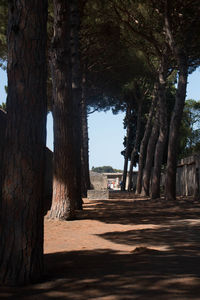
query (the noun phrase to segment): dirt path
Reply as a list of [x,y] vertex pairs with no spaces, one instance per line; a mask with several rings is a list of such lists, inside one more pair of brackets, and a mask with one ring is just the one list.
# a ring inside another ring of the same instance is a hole
[[58,222],[45,219],[45,275],[44,282],[24,288],[0,288],[0,299],[59,299],[76,300],[99,299],[103,300],[146,299],[181,299],[200,299],[200,203],[189,200],[180,200],[175,203],[167,203],[163,200],[144,200],[113,199],[113,200],[85,201],[84,210],[78,214],[78,220],[69,222]]

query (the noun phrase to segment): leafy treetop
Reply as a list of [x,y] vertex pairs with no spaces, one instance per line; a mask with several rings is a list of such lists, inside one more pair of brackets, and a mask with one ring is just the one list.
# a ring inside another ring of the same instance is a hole
[[101,167],[92,167],[92,171],[94,172],[101,173],[116,173],[120,172],[121,174],[122,170],[116,169],[115,169],[111,166],[103,166]]

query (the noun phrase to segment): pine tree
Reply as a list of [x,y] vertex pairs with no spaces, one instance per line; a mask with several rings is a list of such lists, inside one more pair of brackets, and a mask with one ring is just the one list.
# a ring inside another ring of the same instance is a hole
[[46,128],[46,43],[47,1],[34,0],[26,1],[24,0],[20,1],[9,1],[8,38],[8,62],[7,64],[8,82],[7,118],[6,139],[4,153],[3,179],[2,194],[0,235],[1,236],[0,259],[0,282],[4,285],[22,285],[37,281],[41,278],[43,270],[43,206],[45,154]]

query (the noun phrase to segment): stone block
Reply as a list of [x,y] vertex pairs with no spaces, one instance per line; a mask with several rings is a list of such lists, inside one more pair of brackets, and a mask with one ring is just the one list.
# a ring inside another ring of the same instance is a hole
[[87,193],[87,198],[90,200],[104,200],[109,199],[109,191],[107,190],[88,190]]
[[103,174],[95,172],[90,172],[90,177],[91,185],[94,190],[106,190],[107,188],[107,176],[104,176]]

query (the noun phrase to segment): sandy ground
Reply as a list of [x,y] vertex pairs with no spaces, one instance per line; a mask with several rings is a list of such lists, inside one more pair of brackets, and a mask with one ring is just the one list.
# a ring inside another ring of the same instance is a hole
[[191,199],[181,199],[172,203],[166,203],[163,199],[153,200],[138,198],[132,199],[96,200],[89,201],[84,199],[84,210],[79,212],[75,221],[65,222],[49,220],[45,217],[45,239],[44,243],[45,255],[45,273],[44,282],[22,288],[0,288],[0,299],[60,299],[75,300],[100,299],[105,300],[144,299],[181,299],[200,299],[200,203]]

